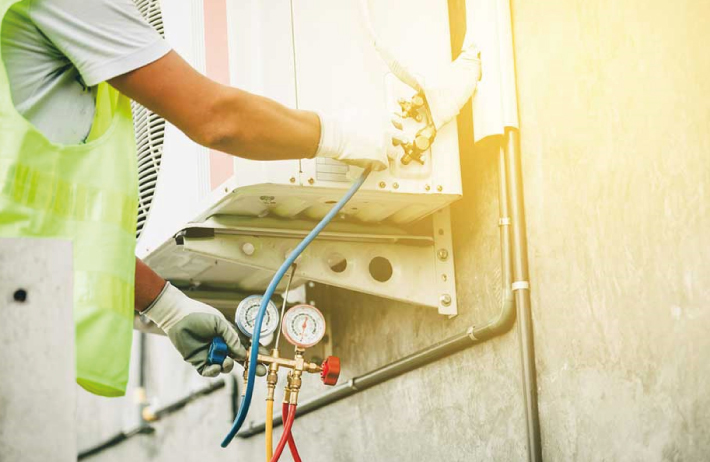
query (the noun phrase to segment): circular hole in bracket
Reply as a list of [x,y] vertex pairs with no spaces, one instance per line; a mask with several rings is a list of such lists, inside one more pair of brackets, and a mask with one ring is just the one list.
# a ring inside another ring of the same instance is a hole
[[369,265],[369,271],[372,278],[379,282],[387,282],[392,276],[393,272],[393,268],[391,262],[386,258],[378,256],[372,259]]
[[328,266],[333,272],[337,273],[341,273],[345,271],[347,267],[347,259],[342,255],[337,253],[333,253],[328,256],[326,261]]

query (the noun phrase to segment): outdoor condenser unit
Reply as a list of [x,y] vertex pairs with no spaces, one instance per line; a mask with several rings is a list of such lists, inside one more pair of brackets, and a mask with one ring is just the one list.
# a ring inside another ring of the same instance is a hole
[[[314,160],[263,162],[246,160],[211,151],[194,143],[172,125],[140,108],[135,108],[141,191],[138,255],[164,277],[184,286],[199,286],[201,290],[232,290],[244,293],[262,292],[286,255],[345,192],[359,172],[333,160]],[[274,99],[288,106],[349,116],[354,128],[363,132],[380,130],[397,105],[397,99],[415,93],[391,74],[368,38],[356,0],[191,0],[161,0],[159,10],[155,1],[142,0],[142,10],[162,29],[171,46],[196,68],[217,81]],[[456,124],[451,123],[441,129],[423,164],[393,164],[389,170],[372,174],[358,194],[347,204],[342,213],[299,258],[293,285],[313,281],[437,308],[441,314],[456,315],[455,277],[448,206],[462,195]],[[423,0],[370,0],[372,26],[397,57],[426,79],[434,76],[452,61],[447,2]]]

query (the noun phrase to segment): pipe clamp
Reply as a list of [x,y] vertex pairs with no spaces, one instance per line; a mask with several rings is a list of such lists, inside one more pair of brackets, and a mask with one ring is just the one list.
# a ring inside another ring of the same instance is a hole
[[500,218],[499,219],[499,226],[510,226],[511,224],[511,219],[508,217],[502,217]]
[[521,290],[528,290],[530,289],[530,285],[528,281],[517,281],[512,283],[512,291]]

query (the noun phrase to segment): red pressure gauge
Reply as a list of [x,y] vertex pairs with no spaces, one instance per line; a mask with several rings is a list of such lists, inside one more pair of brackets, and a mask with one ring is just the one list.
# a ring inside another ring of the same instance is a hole
[[310,305],[303,304],[292,307],[285,313],[282,324],[282,331],[287,341],[296,346],[303,349],[311,347],[318,343],[322,339],[325,334],[326,326],[325,319],[321,312],[316,308]]

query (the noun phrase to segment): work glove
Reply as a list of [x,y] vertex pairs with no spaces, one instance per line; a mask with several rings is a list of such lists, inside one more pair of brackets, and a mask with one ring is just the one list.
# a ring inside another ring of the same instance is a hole
[[315,157],[319,158],[331,158],[342,162],[346,164],[362,168],[369,168],[374,171],[386,170],[389,166],[388,151],[392,146],[392,137],[390,133],[383,131],[374,135],[361,133],[357,133],[349,128],[353,124],[349,124],[345,121],[336,118],[318,114],[320,118],[321,128],[320,142]]
[[[235,360],[244,361],[247,357],[247,352],[235,330],[220,311],[201,302],[191,299],[169,283],[166,283],[165,287],[156,299],[142,314],[155,323],[159,328],[163,330],[185,361],[191,364],[204,377],[216,377],[220,372],[229,373],[233,369]],[[218,336],[223,338],[229,349],[228,355],[222,364],[207,364],[208,351],[213,339]],[[263,376],[266,371],[263,365],[258,365],[256,373]]]

